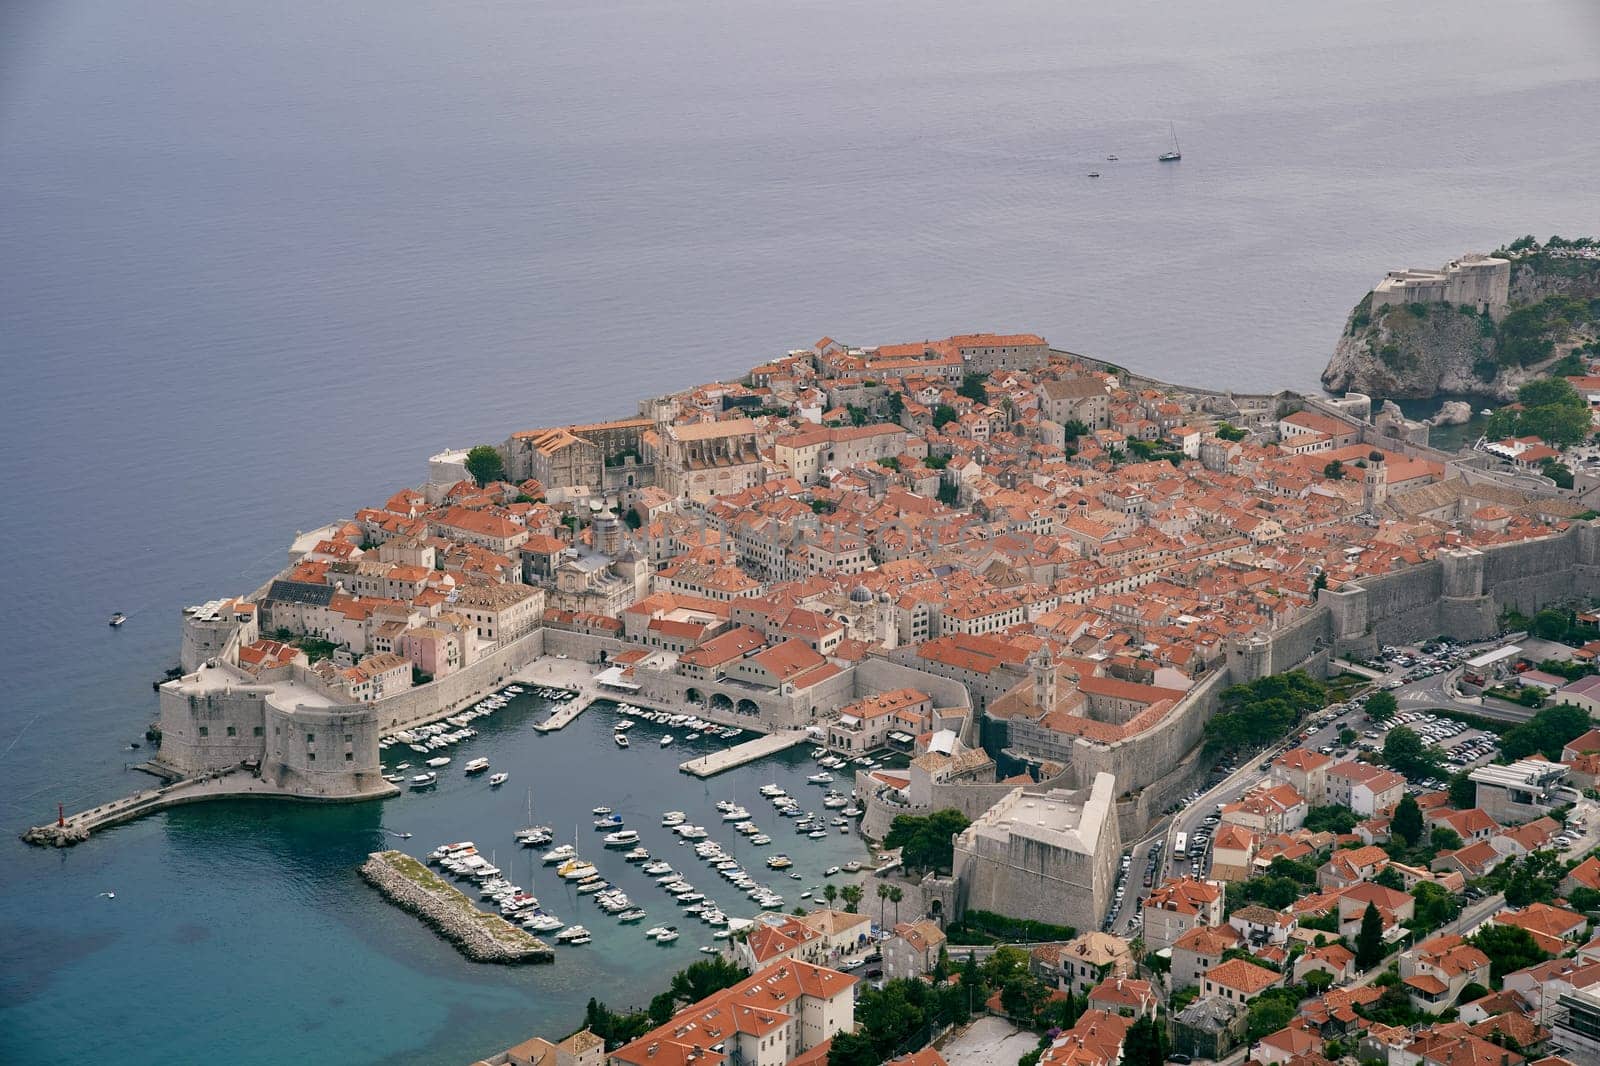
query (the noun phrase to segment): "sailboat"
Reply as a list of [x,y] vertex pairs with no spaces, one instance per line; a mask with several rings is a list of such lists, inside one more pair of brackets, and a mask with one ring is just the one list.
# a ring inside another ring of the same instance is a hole
[[1170,124],[1172,130],[1173,146],[1171,150],[1163,153],[1158,157],[1158,161],[1164,162],[1179,161],[1182,157],[1178,140],[1175,130],[1175,124]]

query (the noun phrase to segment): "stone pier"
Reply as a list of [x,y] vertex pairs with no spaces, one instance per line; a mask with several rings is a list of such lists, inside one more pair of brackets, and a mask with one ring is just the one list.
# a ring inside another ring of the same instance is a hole
[[706,778],[782,751],[808,740],[808,735],[802,729],[771,734],[680,764],[680,771],[702,778]]

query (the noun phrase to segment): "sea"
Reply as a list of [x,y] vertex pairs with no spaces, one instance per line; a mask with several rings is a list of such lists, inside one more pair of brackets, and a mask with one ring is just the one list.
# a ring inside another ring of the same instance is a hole
[[[283,563],[292,536],[422,480],[426,456],[537,426],[629,415],[640,398],[740,371],[825,335],[864,345],[987,330],[1040,332],[1054,344],[1164,377],[1248,390],[1314,386],[1350,308],[1388,268],[1431,265],[1520,236],[1600,231],[1600,13],[1591,0],[1347,0],[1336,4],[895,0],[483,0],[316,3],[305,0],[10,0],[0,8],[0,527],[9,560],[0,619],[0,825],[14,831],[150,783],[128,767],[156,706],[151,682],[176,660],[181,607],[253,589]],[[364,888],[354,869],[373,848],[471,838],[504,852],[527,804],[563,827],[594,805],[689,810],[799,773],[792,754],[702,784],[675,771],[680,752],[611,746],[603,718],[537,737],[526,706],[471,743],[514,775],[500,791],[452,777],[435,794],[351,807],[208,805],[159,815],[58,853],[0,839],[0,1062],[23,1064],[80,1056],[138,1064],[199,1061],[463,1064],[532,1035],[569,1032],[591,994],[617,1005],[646,1002],[699,946],[689,935],[669,949],[610,934],[544,968],[477,967]],[[1182,162],[1156,163],[1177,137]]]

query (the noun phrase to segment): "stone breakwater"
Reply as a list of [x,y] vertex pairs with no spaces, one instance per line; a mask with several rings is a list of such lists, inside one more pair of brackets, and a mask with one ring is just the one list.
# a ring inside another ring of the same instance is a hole
[[468,898],[413,857],[397,851],[371,853],[360,869],[361,876],[395,905],[416,915],[447,939],[472,961],[505,964],[554,962],[554,952],[542,941],[504,919],[478,910]]

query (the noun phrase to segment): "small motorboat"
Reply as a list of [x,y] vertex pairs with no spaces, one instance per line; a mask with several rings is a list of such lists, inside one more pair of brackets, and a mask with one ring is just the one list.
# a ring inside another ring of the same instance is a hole
[[569,942],[574,939],[589,936],[588,931],[581,925],[574,925],[568,927],[557,933],[555,939],[559,942]]
[[766,861],[766,865],[772,869],[784,869],[793,865],[792,861],[787,855],[781,854],[770,856]]
[[598,806],[592,809],[591,813],[596,816],[613,814],[613,808],[609,806]]
[[410,781],[410,787],[415,790],[425,789],[433,786],[437,783],[438,777],[438,773],[430,771],[426,773],[413,776]]
[[827,785],[832,783],[833,777],[831,773],[825,771],[810,775],[807,778],[808,783],[820,785]]
[[542,862],[547,865],[559,863],[575,858],[577,854],[577,848],[571,844],[563,844],[542,855]]
[[480,757],[471,760],[465,765],[464,770],[467,775],[472,775],[481,773],[489,769],[490,764],[488,759]]
[[621,828],[624,824],[624,819],[620,815],[612,813],[597,819],[593,823],[596,830],[612,830]]
[[121,611],[116,611],[109,617],[109,625],[114,628],[119,627],[126,621],[126,617]]
[[654,939],[667,932],[669,927],[659,926],[649,928],[645,931],[645,935],[650,938]]
[[630,743],[629,738],[623,733],[619,732],[614,734],[614,741],[617,747],[625,749],[630,747]]
[[701,953],[710,954],[718,954],[718,948],[710,945],[702,945],[699,949]]
[[640,921],[647,916],[647,912],[642,909],[636,908],[627,910],[617,916],[619,922],[624,923],[630,923]]
[[1092,179],[1098,178],[1102,175],[1097,171],[1090,171],[1087,176]]
[[506,772],[496,772],[487,779],[491,787],[497,787],[504,784],[508,779],[510,775]]
[[1119,157],[1114,154],[1106,156],[1107,161],[1118,161]]
[[452,761],[450,756],[437,756],[426,760],[426,765],[435,768],[439,768],[447,765]]
[[608,847],[625,847],[637,844],[640,838],[637,831],[629,829],[624,829],[608,833],[603,837],[603,844]]
[[659,742],[659,745],[664,748],[669,746],[674,742],[674,738],[669,734],[662,737]]
[[650,852],[645,848],[641,846],[633,849],[624,854],[625,861],[632,862],[647,862],[650,858]]
[[655,939],[658,944],[665,944],[673,942],[679,938],[679,932],[673,927],[667,927],[666,930],[659,934]]

